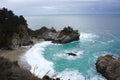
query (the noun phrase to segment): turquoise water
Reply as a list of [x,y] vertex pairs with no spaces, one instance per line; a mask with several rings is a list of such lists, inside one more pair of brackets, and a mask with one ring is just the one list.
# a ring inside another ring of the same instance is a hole
[[[99,74],[96,70],[95,65],[97,58],[106,54],[111,54],[115,56],[116,57],[120,57],[120,32],[119,34],[120,28],[120,15],[77,15],[73,16],[67,15],[69,16],[63,15],[65,16],[51,16],[27,17],[28,21],[30,24],[32,29],[36,29],[39,27],[34,27],[36,23],[40,25],[49,26],[49,27],[54,26],[55,26],[56,29],[61,29],[61,28],[70,24],[70,26],[74,26],[74,28],[79,30],[81,34],[80,39],[81,40],[73,42],[66,44],[54,44],[50,42],[45,42],[39,43],[34,46],[27,52],[26,57],[26,58],[28,62],[32,67],[31,72],[33,72],[34,66],[37,65],[38,67],[36,74],[37,75],[40,77],[42,77],[46,72],[50,70],[49,76],[50,75],[51,76],[54,74],[58,73],[58,77],[62,78],[64,80],[69,80],[67,79],[74,80],[107,80]],[[70,53],[68,52],[72,52],[78,55],[77,57],[74,57],[66,55],[66,53]],[[35,21],[32,20],[36,20],[36,22]]]
[[[44,55],[45,59],[54,63],[54,68],[56,72],[61,73],[64,71],[68,72],[69,74],[69,71],[73,72],[77,70],[84,78],[84,79],[76,79],[77,80],[82,80],[86,79],[87,80],[104,80],[104,79],[100,74],[96,72],[95,64],[98,57],[107,54],[111,54],[117,57],[119,57],[120,55],[120,39],[116,39],[114,35],[114,37],[110,35],[105,35],[104,33],[104,36],[91,33],[82,33],[81,36],[81,40],[62,45],[55,44],[51,44],[46,47],[45,47]],[[72,52],[77,54],[78,56],[76,57],[72,57],[65,54],[69,52]],[[75,74],[76,73],[71,73],[71,75]],[[65,80],[69,79],[70,78],[66,78]],[[72,75],[71,79],[72,78],[71,80],[73,80]],[[78,75],[80,76],[79,73]]]

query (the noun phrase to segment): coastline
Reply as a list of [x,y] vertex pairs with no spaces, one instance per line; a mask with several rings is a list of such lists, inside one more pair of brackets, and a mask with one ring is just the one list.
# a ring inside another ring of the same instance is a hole
[[3,57],[11,61],[18,61],[19,66],[22,68],[26,69],[30,69],[30,66],[24,58],[24,56],[28,49],[29,50],[31,48],[26,48],[20,47],[20,48],[13,50],[6,50],[0,51],[0,57]]
[[3,57],[11,61],[18,61],[19,66],[22,68],[29,70],[31,69],[31,66],[30,66],[25,58],[25,55],[28,50],[33,46],[38,43],[40,43],[44,41],[43,39],[42,39],[38,41],[36,40],[32,40],[34,41],[34,45],[30,46],[32,45],[16,48],[18,49],[10,50],[0,50],[0,57]]

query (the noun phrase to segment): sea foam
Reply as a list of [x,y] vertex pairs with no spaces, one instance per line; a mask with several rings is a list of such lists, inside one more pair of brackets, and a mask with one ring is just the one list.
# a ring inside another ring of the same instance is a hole
[[81,33],[80,38],[81,43],[82,42],[87,41],[94,41],[94,39],[99,38],[99,36],[95,34],[91,33]]
[[30,49],[29,49],[25,55],[26,59],[28,63],[29,65],[30,63],[31,68],[31,72],[38,76],[39,77],[43,77],[49,70],[50,72],[49,71],[50,74],[54,73],[54,64],[51,62],[45,59],[43,55],[41,54],[43,54],[45,49],[44,48],[52,43],[50,42],[44,42],[36,44]]
[[71,70],[67,69],[62,72],[58,74],[60,75],[57,75],[63,80],[85,80],[85,78],[81,73],[76,70]]

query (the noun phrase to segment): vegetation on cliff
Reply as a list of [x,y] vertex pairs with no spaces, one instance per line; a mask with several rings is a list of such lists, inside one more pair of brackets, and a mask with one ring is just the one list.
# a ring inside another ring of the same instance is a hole
[[46,74],[41,78],[39,78],[37,77],[28,70],[24,69],[19,67],[19,65],[17,61],[11,62],[7,59],[0,57],[0,80],[60,80],[60,78],[56,78],[56,79],[51,78]]
[[28,32],[27,23],[25,19],[22,15],[18,16],[14,14],[11,10],[8,10],[7,8],[4,8],[0,9],[0,48],[3,47],[5,47],[10,48],[13,43],[12,44],[12,39],[16,37],[13,36],[15,34],[19,35],[17,37],[20,37],[18,38],[22,40],[21,41],[28,36]]

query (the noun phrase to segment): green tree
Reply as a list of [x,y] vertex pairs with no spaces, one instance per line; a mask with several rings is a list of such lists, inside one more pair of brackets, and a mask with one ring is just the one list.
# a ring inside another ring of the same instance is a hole
[[7,9],[8,8],[4,8],[0,9],[0,49],[2,47],[6,47],[7,45],[7,47],[11,45],[11,40],[14,33],[20,34],[19,33],[21,32],[19,28],[19,25],[25,25],[25,29],[27,29],[27,22],[23,16],[22,15],[20,16],[15,15],[12,11]]

